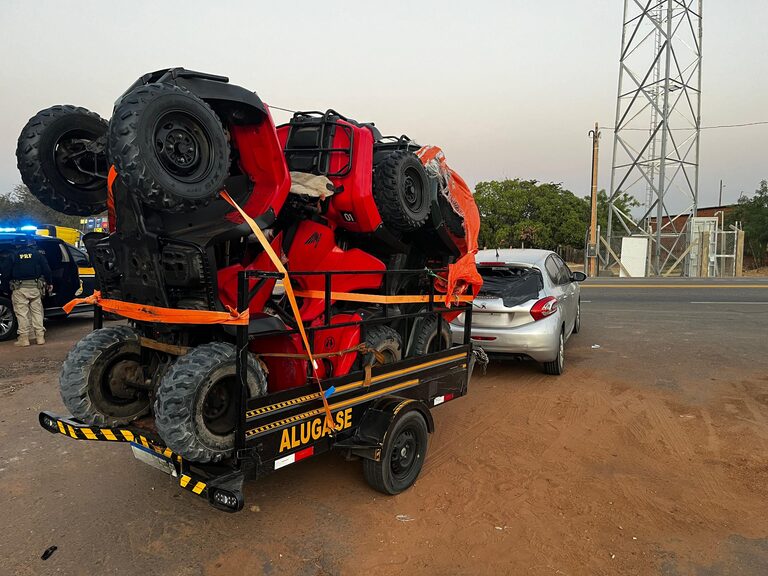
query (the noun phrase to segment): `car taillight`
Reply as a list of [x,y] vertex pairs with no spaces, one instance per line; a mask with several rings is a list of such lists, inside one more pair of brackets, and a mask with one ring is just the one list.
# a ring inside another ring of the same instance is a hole
[[530,313],[534,320],[537,321],[547,317],[558,311],[558,303],[555,297],[550,296],[539,300],[532,306]]

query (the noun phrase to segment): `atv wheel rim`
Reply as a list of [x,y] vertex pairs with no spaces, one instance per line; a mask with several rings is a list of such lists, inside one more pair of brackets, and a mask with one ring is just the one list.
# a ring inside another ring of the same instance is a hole
[[0,336],[5,336],[10,333],[13,325],[13,313],[10,307],[4,305],[0,305]]
[[198,118],[186,112],[178,111],[169,111],[161,116],[156,123],[154,131],[154,143],[156,156],[165,170],[177,180],[187,183],[197,183],[205,179],[213,167],[212,141],[210,136]]
[[104,181],[107,177],[108,165],[104,149],[104,143],[99,141],[100,135],[83,130],[71,130],[61,135],[55,143],[53,149],[54,164],[62,177],[71,184],[85,190],[98,190],[104,186]]
[[133,354],[121,355],[110,365],[101,382],[101,396],[111,405],[127,405],[136,401],[143,378],[142,377],[143,371],[138,357]]
[[390,457],[390,467],[393,477],[397,480],[401,480],[408,476],[412,469],[418,457],[419,445],[415,431],[410,426],[402,431],[394,441],[392,451]]
[[203,423],[211,433],[220,436],[226,436],[234,430],[236,405],[235,396],[238,388],[237,381],[234,377],[226,377],[213,383],[207,392],[203,401],[202,410]]
[[413,168],[409,168],[405,172],[403,196],[407,207],[411,212],[418,213],[421,211],[425,198],[422,182],[417,171]]

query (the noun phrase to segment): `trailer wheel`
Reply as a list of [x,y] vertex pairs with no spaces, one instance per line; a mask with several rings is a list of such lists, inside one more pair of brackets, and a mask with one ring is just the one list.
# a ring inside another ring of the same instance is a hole
[[128,190],[135,190],[146,204],[158,210],[175,211],[207,203],[223,189],[230,162],[230,150],[224,129],[217,115],[202,99],[175,85],[156,83],[137,88],[122,99],[116,107],[110,126],[109,141],[110,157]]
[[[365,339],[367,344],[382,355],[384,360],[384,364],[396,362],[402,359],[402,340],[400,334],[391,327],[383,325],[376,325],[367,330]],[[376,356],[371,353],[366,353],[363,358],[363,364],[372,366],[377,365]]]
[[445,320],[442,321],[442,328],[440,336],[438,338],[438,317],[435,315],[426,318],[417,328],[414,336],[413,355],[417,356],[448,349],[452,344],[452,336],[449,322]]
[[144,375],[141,367],[139,336],[131,327],[122,325],[105,327],[92,332],[79,341],[69,353],[63,364],[59,379],[61,398],[74,417],[91,425],[102,426],[123,425],[145,414],[150,406],[147,390],[140,388],[144,383]]
[[[154,405],[155,420],[159,434],[170,449],[188,460],[202,463],[220,461],[230,456],[234,448],[236,426],[238,422],[237,403],[240,392],[235,373],[236,350],[233,344],[214,342],[199,346],[179,358],[164,375],[159,383]],[[267,382],[263,369],[257,360],[249,354],[247,380],[249,397],[257,397],[266,394]]]
[[379,461],[365,459],[363,463],[364,476],[370,486],[380,492],[391,495],[395,495],[404,491],[414,484],[422,468],[426,454],[428,441],[428,429],[424,416],[416,410],[411,410],[395,420],[386,434]]
[[84,108],[67,105],[59,105],[38,112],[23,128],[18,140],[16,153],[18,167],[23,181],[35,197],[47,207],[67,215],[88,216],[103,212],[107,206],[107,173],[109,168],[106,151],[107,122],[96,114]]
[[427,173],[416,155],[409,151],[401,150],[393,152],[375,166],[373,180],[373,196],[383,221],[389,227],[398,232],[408,232],[420,228],[426,221],[430,212],[430,196]]

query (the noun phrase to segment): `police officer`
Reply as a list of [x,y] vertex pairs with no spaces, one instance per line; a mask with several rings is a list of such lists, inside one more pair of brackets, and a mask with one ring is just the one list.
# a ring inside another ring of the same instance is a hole
[[21,236],[17,241],[17,247],[12,257],[9,280],[12,291],[12,303],[18,322],[18,338],[15,346],[29,346],[33,330],[38,345],[45,344],[44,333],[42,296],[50,289],[52,282],[52,274],[48,263],[45,257],[38,249],[33,239],[28,236]]

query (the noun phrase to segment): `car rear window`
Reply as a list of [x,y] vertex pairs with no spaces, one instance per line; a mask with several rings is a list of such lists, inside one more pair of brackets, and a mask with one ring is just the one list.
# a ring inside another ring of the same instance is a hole
[[484,282],[478,296],[482,298],[501,298],[505,307],[512,307],[538,297],[540,291],[543,287],[543,281],[540,270],[534,268],[510,265],[490,266],[479,265],[478,270]]

